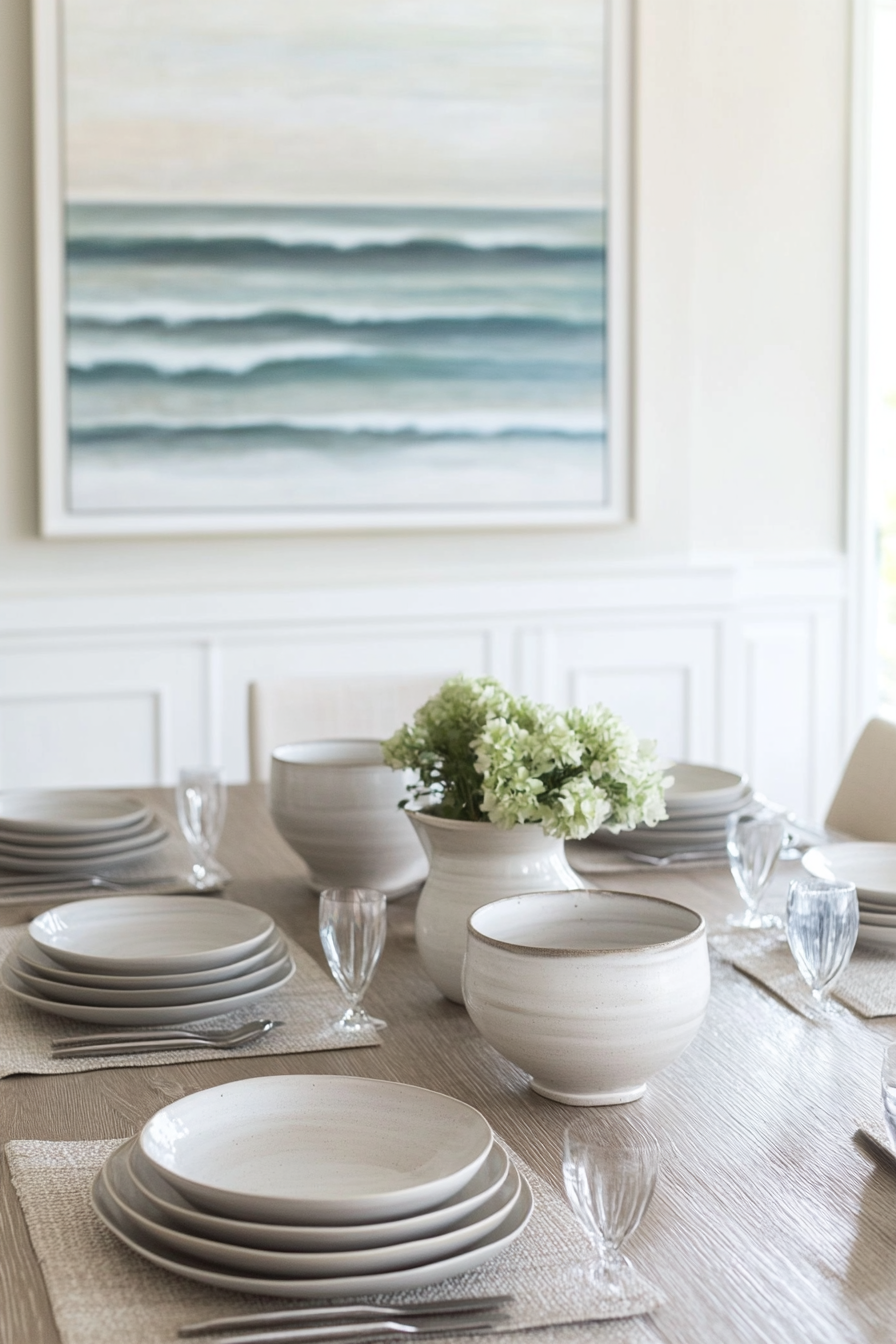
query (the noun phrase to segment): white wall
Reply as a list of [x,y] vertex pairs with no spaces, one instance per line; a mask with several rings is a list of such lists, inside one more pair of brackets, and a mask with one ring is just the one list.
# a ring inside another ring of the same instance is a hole
[[[846,153],[849,0],[639,0],[637,18],[634,522],[618,528],[540,532],[129,541],[43,541],[37,531],[29,20],[27,0],[3,0],[0,4],[0,623],[0,751],[16,755],[6,780],[22,778],[22,754],[37,729],[20,702],[35,648],[43,648],[43,693],[54,696],[78,664],[92,713],[124,742],[141,778],[171,772],[149,743],[145,708],[103,710],[103,686],[86,627],[104,610],[106,629],[139,628],[157,656],[166,641],[163,594],[177,594],[194,614],[221,607],[201,595],[232,592],[241,621],[252,614],[253,594],[283,594],[283,612],[322,588],[348,591],[333,599],[349,623],[369,588],[371,610],[407,584],[409,613],[427,601],[419,586],[434,584],[433,602],[486,585],[526,619],[525,581],[539,581],[538,624],[575,577],[595,638],[613,638],[598,592],[640,574],[635,605],[648,632],[667,611],[685,630],[693,575],[726,569],[728,619],[739,609],[734,594],[759,564],[768,603],[780,599],[803,630],[811,602],[793,575],[813,572],[839,622],[841,613]],[[725,674],[729,688],[714,750],[731,750],[744,718],[745,644]],[[820,692],[792,671],[796,636],[789,636],[762,675],[801,704]],[[823,705],[836,740],[822,786],[827,789],[842,748],[837,637],[827,655],[836,665]],[[261,650],[245,662],[246,675],[262,674],[275,664]],[[63,778],[74,766],[49,755],[43,775]],[[66,601],[71,614],[63,649],[57,641]],[[102,595],[128,595],[130,602],[102,605]],[[206,749],[187,731],[182,750]],[[294,626],[299,672],[304,639]]]

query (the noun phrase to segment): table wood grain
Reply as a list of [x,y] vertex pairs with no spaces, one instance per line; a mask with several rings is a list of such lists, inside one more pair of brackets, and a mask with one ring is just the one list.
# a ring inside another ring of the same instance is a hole
[[[630,1249],[640,1268],[665,1291],[669,1303],[653,1318],[657,1336],[671,1344],[727,1344],[737,1342],[839,1344],[896,1337],[896,1166],[877,1162],[851,1140],[858,1121],[879,1116],[878,1081],[883,1042],[895,1033],[893,1020],[871,1024],[848,1015],[834,1025],[809,1023],[734,969],[714,957],[712,998],[702,1030],[685,1055],[650,1084],[646,1097],[631,1106],[590,1110],[594,1125],[607,1134],[647,1123],[662,1142],[663,1164],[656,1197]],[[369,1008],[390,1023],[380,1048],[263,1058],[242,1058],[51,1077],[15,1077],[0,1081],[0,1140],[130,1136],[158,1107],[181,1095],[231,1079],[281,1072],[351,1074],[398,1080],[448,1092],[482,1109],[497,1131],[558,1188],[561,1137],[571,1111],[529,1092],[524,1075],[490,1049],[461,1008],[443,999],[422,970],[413,942],[414,898],[390,903],[387,947],[369,995]],[[324,966],[316,926],[316,903],[303,879],[302,864],[275,833],[259,788],[232,788],[221,858],[235,876],[227,896],[266,909]],[[41,1277],[4,1162],[0,1195],[0,1344],[58,1344]],[[738,902],[727,871],[712,869],[615,873],[603,886],[670,897],[699,910],[716,929]],[[28,904],[0,911],[0,922],[13,923],[43,906]],[[144,790],[146,797],[171,808],[170,794]]]

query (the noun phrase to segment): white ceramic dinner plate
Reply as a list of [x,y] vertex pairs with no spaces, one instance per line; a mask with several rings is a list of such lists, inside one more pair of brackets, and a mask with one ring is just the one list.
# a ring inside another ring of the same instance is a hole
[[168,837],[167,829],[159,833],[148,843],[121,853],[96,856],[61,859],[57,855],[26,858],[0,853],[0,871],[42,875],[60,873],[73,875],[92,874],[102,865],[104,871],[112,868],[116,871],[121,867],[139,860],[160,847]]
[[28,988],[60,1003],[90,1005],[101,1007],[150,1008],[209,1003],[222,998],[244,994],[267,984],[287,971],[291,963],[286,943],[282,939],[261,966],[247,974],[230,979],[201,985],[164,989],[102,989],[63,984],[31,972],[15,955],[10,958],[11,970]]
[[882,913],[875,911],[871,911],[860,905],[860,923],[866,925],[887,928],[896,928],[896,913],[892,912]]
[[167,837],[169,831],[163,826],[156,824],[147,829],[92,843],[80,843],[63,847],[58,845],[46,846],[43,841],[29,842],[10,842],[0,834],[0,864],[6,865],[8,859],[24,859],[41,861],[45,858],[54,863],[66,861],[95,860],[107,858],[117,858],[121,855],[153,847]]
[[457,1254],[490,1233],[507,1218],[521,1191],[521,1178],[512,1164],[501,1187],[482,1207],[462,1218],[454,1227],[434,1236],[354,1250],[279,1251],[239,1245],[186,1232],[144,1197],[130,1175],[127,1152],[120,1148],[105,1164],[102,1175],[107,1194],[147,1232],[174,1251],[230,1270],[280,1277],[320,1278],[379,1273],[406,1268]]
[[451,1227],[486,1203],[504,1183],[509,1171],[509,1158],[501,1146],[494,1142],[485,1161],[471,1181],[450,1199],[425,1212],[402,1219],[376,1223],[322,1226],[259,1223],[226,1218],[206,1213],[192,1205],[142,1156],[138,1145],[131,1143],[127,1150],[128,1169],[133,1182],[159,1213],[184,1230],[213,1240],[277,1251],[361,1250],[367,1247],[390,1245],[436,1235]]
[[667,801],[668,820],[658,824],[688,827],[714,823],[724,825],[727,818],[732,812],[740,810],[750,805],[753,799],[753,790],[748,786],[734,798],[699,809],[680,809]]
[[205,971],[141,976],[123,975],[107,975],[75,971],[59,965],[37,947],[27,933],[22,935],[15,949],[15,955],[31,972],[56,982],[86,988],[140,990],[171,989],[231,981],[269,963],[275,950],[279,949],[283,942],[283,936],[275,925],[266,941],[249,956],[221,967],[213,967]]
[[447,1200],[471,1180],[485,1160],[493,1140],[491,1128],[481,1113],[455,1098],[413,1086],[374,1079],[328,1075],[274,1075],[231,1082],[175,1100],[151,1117],[139,1135],[140,1152],[195,1205],[222,1216],[268,1222],[338,1224],[383,1221],[409,1216]]
[[669,824],[659,823],[655,828],[637,827],[632,831],[619,833],[639,842],[687,843],[692,845],[696,843],[725,843],[726,833],[725,825],[716,823],[708,827],[690,828]]
[[159,823],[159,818],[147,810],[145,814],[136,821],[125,826],[98,826],[94,829],[75,831],[58,831],[43,830],[39,832],[23,831],[0,820],[0,842],[10,845],[24,846],[32,850],[37,849],[43,852],[107,843],[132,838],[153,830]]
[[296,969],[291,959],[282,975],[273,976],[250,992],[203,1002],[162,1007],[111,1007],[59,1002],[31,989],[18,977],[7,959],[0,970],[0,982],[9,993],[32,1008],[57,1016],[77,1021],[119,1026],[168,1026],[205,1020],[248,1006],[279,989],[290,980]]
[[715,809],[729,805],[736,806],[741,798],[749,792],[749,783],[745,776],[729,770],[687,762],[676,762],[671,765],[667,773],[674,777],[674,784],[664,793],[668,812],[698,812],[706,808]]
[[462,1252],[421,1265],[383,1273],[321,1278],[276,1278],[252,1275],[213,1267],[197,1259],[173,1251],[147,1232],[106,1194],[100,1173],[94,1184],[91,1199],[93,1208],[106,1227],[134,1251],[158,1266],[184,1277],[228,1290],[273,1296],[305,1299],[321,1297],[342,1298],[368,1294],[391,1293],[428,1286],[473,1269],[496,1256],[519,1237],[527,1226],[534,1207],[532,1192],[525,1178],[521,1178],[520,1194],[504,1221],[490,1233]]
[[135,797],[109,791],[68,791],[30,790],[0,793],[0,821],[5,829],[38,834],[45,832],[56,834],[88,832],[99,829],[112,830],[134,825],[149,816],[149,809]]
[[604,835],[600,832],[595,838],[598,842],[637,853],[662,854],[693,850],[715,850],[724,855],[726,849],[724,831],[700,835],[669,835],[653,830],[635,830],[630,832],[621,832],[617,835]]
[[896,950],[896,928],[870,925],[860,920],[858,935],[858,942],[863,945],[875,947],[881,949],[889,949]]
[[698,836],[710,834],[718,834],[724,836],[729,812],[717,815],[701,816],[690,820],[674,818],[658,822],[653,828],[642,824],[634,828],[636,834]]
[[65,966],[85,972],[141,975],[200,971],[238,961],[259,948],[275,927],[271,917],[256,909],[234,902],[189,896],[124,895],[100,898],[57,906],[32,920],[28,930],[32,939],[45,954]]
[[830,881],[854,883],[860,894],[866,895],[870,900],[885,904],[889,901],[896,903],[896,843],[851,841],[814,847],[803,856],[802,865],[813,876]]
[[876,900],[866,900],[861,894],[858,898],[858,917],[863,920],[866,915],[876,915],[884,918],[886,922],[892,921],[896,923],[896,905],[890,900],[886,902],[876,902]]

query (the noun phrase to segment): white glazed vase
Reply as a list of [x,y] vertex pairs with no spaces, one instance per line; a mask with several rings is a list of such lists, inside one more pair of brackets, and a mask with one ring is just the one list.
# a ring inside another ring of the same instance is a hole
[[423,887],[416,913],[416,943],[425,968],[441,992],[453,1002],[463,1003],[462,972],[466,947],[468,918],[476,908],[507,896],[539,891],[583,889],[584,883],[566,861],[563,840],[547,836],[540,825],[525,824],[506,831],[486,821],[474,822],[444,819],[425,811],[407,808],[405,813],[417,832],[430,863],[429,875]]

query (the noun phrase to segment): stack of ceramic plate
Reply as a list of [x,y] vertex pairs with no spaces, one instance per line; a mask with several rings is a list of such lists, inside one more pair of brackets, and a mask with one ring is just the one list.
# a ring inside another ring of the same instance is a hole
[[28,873],[93,873],[102,867],[115,866],[142,857],[166,840],[168,832],[151,810],[135,798],[111,792],[74,792],[28,791],[0,793],[0,869]]
[[854,841],[819,846],[809,850],[802,858],[803,866],[814,876],[827,881],[852,883],[856,886],[860,915],[859,942],[896,951],[896,843]]
[[669,767],[674,783],[666,792],[665,799],[668,818],[653,827],[641,825],[613,836],[602,830],[593,839],[636,853],[658,858],[666,858],[688,853],[724,858],[726,849],[726,823],[729,815],[746,805],[752,796],[746,776],[716,767],[680,762]]
[[51,909],[33,920],[2,968],[2,983],[11,994],[31,1006],[52,1014],[81,1021],[126,1026],[159,1026],[200,1020],[241,1008],[285,985],[296,970],[283,936],[268,915],[244,905],[202,897],[125,895],[71,903]]
[[264,1077],[230,1083],[177,1100],[156,1114],[138,1136],[109,1157],[93,1188],[94,1208],[106,1225],[138,1254],[176,1273],[218,1287],[287,1297],[338,1297],[403,1290],[435,1283],[484,1263],[522,1234],[533,1209],[532,1192],[478,1111],[451,1097],[402,1084],[363,1078],[313,1075]]

